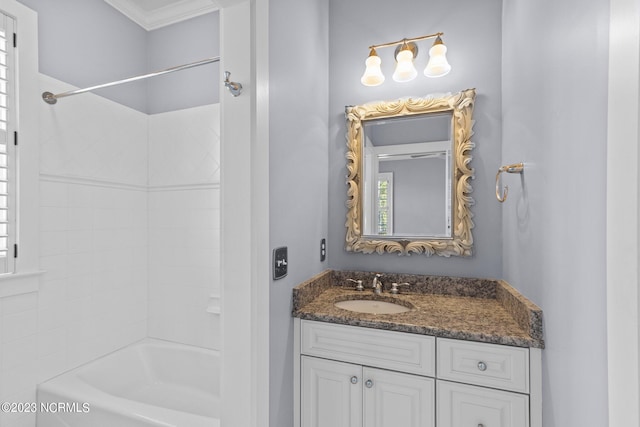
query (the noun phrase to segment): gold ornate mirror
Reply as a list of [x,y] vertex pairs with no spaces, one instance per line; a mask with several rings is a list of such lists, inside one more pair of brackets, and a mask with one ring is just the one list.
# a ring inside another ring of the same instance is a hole
[[476,89],[467,89],[459,93],[365,104],[346,107],[347,131],[347,192],[346,251],[367,253],[397,253],[403,255],[418,254],[448,256],[468,256],[472,254],[473,240],[471,231],[473,225],[470,207],[473,203],[470,181],[474,172],[469,165],[474,144],[471,140],[473,122],[472,115]]

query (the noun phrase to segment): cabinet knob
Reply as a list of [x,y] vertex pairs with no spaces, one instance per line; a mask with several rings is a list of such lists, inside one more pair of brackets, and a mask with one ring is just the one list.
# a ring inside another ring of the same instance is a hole
[[357,384],[358,382],[358,377],[356,376],[352,376],[350,380],[352,384]]
[[[478,369],[481,371],[485,371],[487,368],[487,366],[485,362],[481,361],[479,361],[477,365]],[[478,427],[484,427],[480,423]]]
[[373,386],[373,381],[370,379],[369,379],[365,382],[365,386],[368,388],[372,388]]

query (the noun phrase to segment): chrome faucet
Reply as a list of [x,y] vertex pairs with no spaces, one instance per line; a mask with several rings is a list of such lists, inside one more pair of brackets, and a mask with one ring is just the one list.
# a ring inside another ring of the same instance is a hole
[[375,276],[373,279],[372,286],[374,294],[379,295],[381,295],[383,291],[383,284],[380,279],[383,276],[377,272]]

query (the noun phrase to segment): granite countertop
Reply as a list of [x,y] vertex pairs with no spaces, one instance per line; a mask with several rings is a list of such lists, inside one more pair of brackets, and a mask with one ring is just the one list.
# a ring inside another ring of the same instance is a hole
[[[382,280],[386,286],[382,296],[376,296],[368,286],[376,273],[326,270],[293,289],[293,316],[303,319],[459,339],[524,347],[544,348],[542,333],[542,311],[507,283],[501,280],[394,274],[384,274]],[[378,314],[358,313],[334,307],[335,302],[352,299],[376,299],[413,307],[412,311],[396,314]],[[397,296],[387,292],[392,282],[400,283],[407,282],[411,284],[409,292],[405,286]],[[366,291],[356,291],[347,278],[364,280]]]

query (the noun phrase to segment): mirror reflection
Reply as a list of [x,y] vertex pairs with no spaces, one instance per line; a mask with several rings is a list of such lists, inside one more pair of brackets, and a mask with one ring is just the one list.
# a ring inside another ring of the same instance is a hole
[[363,173],[363,223],[365,236],[396,236],[409,237],[424,236],[442,238],[451,237],[451,149],[451,133],[452,113],[446,113],[371,120],[363,123],[364,142]]

